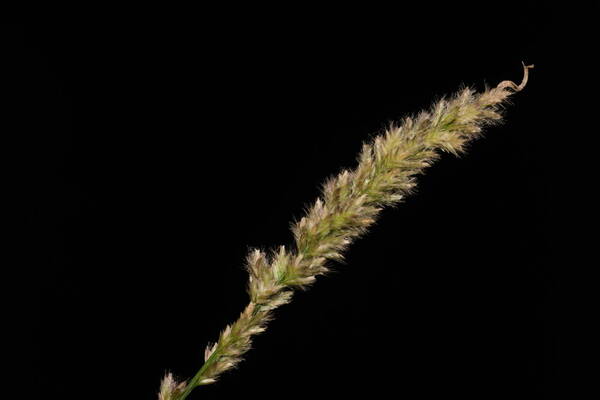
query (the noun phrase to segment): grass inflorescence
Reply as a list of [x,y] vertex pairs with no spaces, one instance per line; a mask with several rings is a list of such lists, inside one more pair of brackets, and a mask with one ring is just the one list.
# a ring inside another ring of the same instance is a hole
[[415,188],[415,178],[434,162],[443,151],[456,155],[463,153],[470,142],[480,136],[484,126],[500,122],[502,106],[506,104],[510,95],[523,89],[527,82],[529,66],[524,66],[523,82],[518,85],[511,81],[505,81],[478,94],[472,88],[465,88],[454,95],[436,102],[430,110],[403,119],[400,124],[391,124],[383,133],[364,144],[358,158],[358,166],[353,170],[345,170],[324,183],[321,195],[307,211],[306,215],[292,225],[295,242],[292,249],[281,246],[270,254],[257,249],[251,251],[246,258],[246,267],[249,274],[247,289],[250,300],[238,319],[222,331],[217,341],[206,347],[203,366],[193,378],[186,382],[177,383],[169,373],[163,379],[158,400],[184,400],[195,387],[214,383],[221,374],[237,365],[250,348],[253,336],[264,331],[275,309],[291,301],[295,289],[307,289],[317,277],[328,272],[328,260],[341,261],[345,250],[354,240],[366,233],[384,207],[397,205]]

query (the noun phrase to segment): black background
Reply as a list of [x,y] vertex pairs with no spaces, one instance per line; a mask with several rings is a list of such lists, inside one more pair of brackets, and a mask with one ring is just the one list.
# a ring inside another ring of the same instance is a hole
[[362,142],[384,128],[386,123],[417,112],[464,84],[480,89],[507,79],[521,81],[521,61],[536,64],[527,87],[506,110],[506,123],[490,129],[461,159],[446,155],[419,180],[418,192],[397,208],[385,211],[376,226],[347,252],[347,262],[283,308],[237,370],[225,374],[217,384],[199,388],[189,399],[273,398],[344,398],[355,394],[378,398],[562,398],[571,372],[562,328],[568,319],[554,234],[560,225],[554,202],[560,166],[556,163],[558,128],[547,120],[558,112],[555,81],[565,80],[574,47],[569,41],[571,17],[531,2],[512,11],[451,9],[432,14],[428,8],[365,15],[282,13],[276,17],[203,13],[194,23],[15,24],[3,26],[5,81],[15,91],[5,111],[17,119],[12,135],[21,141],[24,156],[14,166],[27,210],[28,250],[16,283],[27,282],[26,317],[22,317],[30,349],[23,374],[30,375],[28,392],[45,399],[155,399],[160,379],[167,370],[187,379],[201,366],[203,349],[246,305],[244,258],[249,248],[268,249],[292,242],[289,226],[317,196],[320,183],[343,167],[353,167]]

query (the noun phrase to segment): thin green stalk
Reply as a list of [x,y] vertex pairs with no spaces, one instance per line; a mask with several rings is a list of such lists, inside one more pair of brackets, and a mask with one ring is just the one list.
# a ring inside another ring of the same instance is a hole
[[173,400],[182,400],[186,399],[193,389],[200,385],[199,384],[206,369],[207,370],[218,357],[218,353],[216,352],[207,359],[204,364],[200,369],[188,383],[182,393],[174,396]]

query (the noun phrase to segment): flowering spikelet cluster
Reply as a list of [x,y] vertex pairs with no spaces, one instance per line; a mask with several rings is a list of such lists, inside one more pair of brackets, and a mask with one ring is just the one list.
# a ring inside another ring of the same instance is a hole
[[159,397],[159,400],[175,400],[182,393],[187,383],[183,382],[178,384],[170,373],[166,374],[162,381],[158,397]]
[[270,256],[259,250],[252,250],[245,261],[249,277],[247,289],[251,300],[238,319],[222,331],[217,342],[206,347],[204,367],[188,382],[177,384],[169,373],[163,381],[158,400],[183,400],[195,387],[212,383],[224,372],[236,366],[250,348],[252,336],[264,331],[274,309],[291,301],[294,289],[305,288],[312,284],[318,275],[328,272],[327,260],[341,261],[346,248],[372,225],[383,208],[399,203],[415,187],[415,177],[420,174],[438,158],[440,150],[457,155],[464,152],[466,144],[481,135],[482,127],[501,121],[501,107],[512,93],[520,91],[527,84],[528,70],[534,66],[524,66],[524,77],[520,86],[508,80],[480,94],[467,87],[450,98],[440,100],[428,111],[419,113],[415,118],[407,117],[398,125],[390,125],[383,134],[364,144],[358,158],[358,167],[353,170],[344,170],[323,185],[322,194],[302,218],[292,225],[296,250],[289,250],[282,246]]

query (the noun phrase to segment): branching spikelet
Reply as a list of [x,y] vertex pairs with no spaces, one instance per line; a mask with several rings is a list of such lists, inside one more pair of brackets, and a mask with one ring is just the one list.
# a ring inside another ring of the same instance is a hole
[[524,66],[524,77],[520,86],[508,80],[479,94],[467,87],[450,98],[440,100],[428,111],[404,119],[400,125],[390,125],[383,134],[364,144],[357,160],[358,164],[355,170],[344,170],[336,176],[327,180],[322,188],[322,194],[308,210],[305,216],[292,225],[296,249],[291,251],[281,246],[269,256],[259,250],[253,250],[247,255],[246,268],[249,274],[248,287],[250,302],[237,320],[222,331],[217,342],[206,347],[204,365],[188,384],[177,384],[170,373],[163,379],[158,400],[183,400],[195,387],[215,382],[220,374],[236,366],[251,346],[252,336],[264,331],[275,309],[291,301],[293,290],[310,286],[318,275],[328,272],[327,260],[342,261],[345,248],[368,230],[384,207],[396,205],[410,194],[415,185],[415,178],[437,159],[440,151],[458,155],[464,152],[468,143],[481,135],[482,127],[499,122],[501,118],[501,109],[512,93],[522,90],[527,82],[529,66]]
[[159,400],[175,400],[181,398],[177,396],[179,396],[182,394],[186,384],[185,382],[177,383],[173,377],[171,373],[166,374],[161,383],[161,387],[158,395]]

